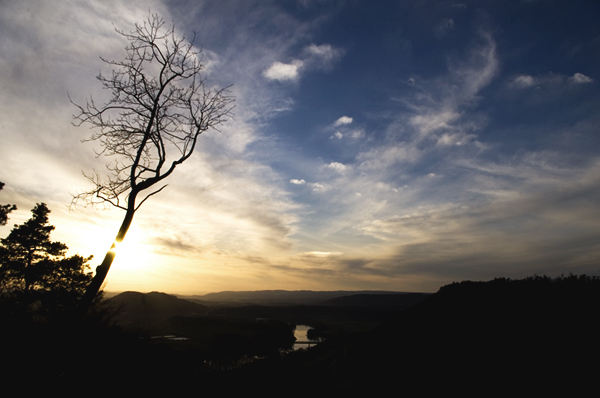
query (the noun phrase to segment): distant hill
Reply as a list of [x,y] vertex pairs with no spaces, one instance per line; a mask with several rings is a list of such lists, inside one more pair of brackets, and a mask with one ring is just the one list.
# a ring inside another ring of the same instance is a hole
[[144,293],[129,291],[124,292],[106,300],[107,305],[118,311],[117,318],[120,321],[135,322],[150,322],[163,320],[173,316],[194,316],[203,315],[208,312],[208,308],[202,305],[178,298],[176,296],[158,292]]
[[352,332],[370,330],[392,316],[397,312],[405,309],[429,296],[424,293],[406,293],[371,291],[357,293],[353,291],[293,291],[274,290],[270,291],[225,292],[215,293],[204,296],[177,296],[155,292],[149,293],[125,292],[105,300],[116,312],[115,321],[125,327],[147,333],[175,334],[175,330],[167,320],[174,317],[207,317],[248,322],[253,322],[257,319],[275,319],[294,324],[309,325],[327,333]]
[[422,301],[431,295],[430,293],[405,293],[375,294],[364,293],[360,294],[354,294],[335,298],[321,302],[320,305],[335,306],[355,306],[360,307],[364,306],[371,307],[409,307]]
[[400,292],[380,291],[314,291],[304,290],[298,291],[276,290],[264,290],[262,291],[226,291],[198,296],[185,296],[185,298],[199,302],[227,305],[311,305],[342,297],[353,296],[358,294],[371,295],[398,295]]

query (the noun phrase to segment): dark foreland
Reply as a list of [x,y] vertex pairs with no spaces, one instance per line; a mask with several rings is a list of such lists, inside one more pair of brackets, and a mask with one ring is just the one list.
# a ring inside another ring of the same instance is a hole
[[[228,292],[184,298],[157,292],[150,293],[126,292],[105,300],[95,316],[66,328],[48,324],[16,327],[4,321],[4,363],[12,365],[3,372],[6,387],[32,373],[44,380],[46,388],[55,387],[64,391],[85,391],[97,368],[109,369],[110,377],[97,382],[125,393],[181,393],[186,392],[235,394],[259,391],[263,394],[350,394],[397,393],[425,395],[454,392],[484,395],[508,393],[539,394],[558,391],[573,394],[593,388],[600,367],[598,363],[599,343],[600,277],[572,276],[555,278],[533,277],[521,280],[497,279],[487,282],[461,282],[445,286],[433,294],[378,292],[293,292],[286,291]],[[291,351],[293,326],[299,324],[312,326],[314,335],[325,340],[309,349]]]

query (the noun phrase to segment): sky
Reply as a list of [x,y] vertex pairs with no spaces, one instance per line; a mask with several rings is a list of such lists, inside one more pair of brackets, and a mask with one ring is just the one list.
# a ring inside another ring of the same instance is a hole
[[91,187],[81,172],[102,171],[111,159],[94,154],[101,149],[99,142],[82,142],[93,133],[87,126],[73,126],[74,105],[92,96],[98,102],[109,99],[95,76],[109,70],[100,58],[122,60],[127,42],[114,29],[129,31],[152,11],[175,25],[178,36],[193,37],[204,58],[207,85],[230,88],[235,100],[234,119],[200,137],[195,153],[168,178],[168,187],[142,205],[109,273],[105,287],[108,291],[136,290],[188,294],[233,290],[379,290],[432,292],[453,281],[568,274],[600,274],[600,23],[600,3],[587,0],[430,1],[238,0],[75,1],[0,0],[0,180],[6,184],[0,195],[0,203],[19,206],[0,233],[5,238],[13,226],[27,220],[35,203],[45,202],[51,210],[52,238],[70,246],[69,254],[94,255],[93,267],[99,264],[115,237],[124,213],[116,208],[70,206],[73,195]]

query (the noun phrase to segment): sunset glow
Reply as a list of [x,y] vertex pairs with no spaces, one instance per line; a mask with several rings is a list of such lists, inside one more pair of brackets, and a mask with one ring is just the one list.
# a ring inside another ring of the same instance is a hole
[[507,2],[387,1],[171,1],[153,0],[129,3],[114,1],[6,1],[0,16],[1,135],[0,202],[18,205],[0,235],[6,236],[14,224],[26,221],[35,203],[45,202],[51,210],[50,223],[56,227],[52,237],[68,245],[72,254],[93,255],[92,269],[100,263],[117,234],[124,212],[80,206],[69,211],[72,195],[90,187],[82,172],[101,171],[114,159],[94,155],[101,149],[98,142],[84,142],[91,130],[72,126],[73,102],[81,103],[91,96],[99,103],[108,98],[95,78],[99,71],[110,73],[101,59],[122,59],[126,43],[113,29],[129,30],[152,10],[176,25],[178,34],[196,38],[196,45],[202,49],[208,87],[230,87],[235,100],[234,117],[217,130],[201,134],[195,153],[165,181],[169,186],[141,206],[108,274],[106,289],[188,293],[267,289],[436,291],[440,286],[458,280],[485,280],[497,277],[519,278],[535,274],[600,273],[600,50],[599,3],[590,1],[561,2],[512,0]]

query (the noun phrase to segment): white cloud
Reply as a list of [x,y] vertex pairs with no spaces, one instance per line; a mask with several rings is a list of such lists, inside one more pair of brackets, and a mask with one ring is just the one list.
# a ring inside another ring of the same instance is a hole
[[334,138],[341,139],[343,138],[343,134],[341,132],[337,131],[337,132],[329,138],[333,139]]
[[579,73],[575,73],[572,77],[569,78],[569,81],[572,83],[578,84],[583,83],[589,83],[593,82],[593,79],[583,74]]
[[335,50],[332,46],[327,44],[319,45],[312,44],[307,47],[306,46],[306,51],[312,54],[317,55],[324,58],[330,58],[334,57],[337,52],[339,52],[339,50]]
[[346,168],[347,167],[343,164],[338,162],[333,162],[326,166],[329,168],[334,170],[338,172],[343,172]]
[[410,119],[410,123],[416,127],[420,133],[420,134],[424,136],[441,129],[446,129],[450,128],[450,124],[456,121],[460,116],[460,114],[454,111],[441,110],[437,112],[433,112],[430,114],[420,114],[415,116]]
[[309,185],[312,187],[312,191],[315,192],[322,192],[326,190],[327,188],[324,184],[318,183],[313,183]]
[[328,44],[317,45],[315,44],[311,44],[305,48],[305,52],[309,54],[309,56],[306,61],[311,64],[316,68],[328,69],[332,67],[334,63],[338,61],[342,56],[344,52],[342,49],[335,48]]
[[360,129],[358,129],[351,132],[351,137],[354,139],[359,139],[364,137],[365,135],[365,134],[364,130]]
[[534,77],[527,75],[522,75],[513,79],[511,85],[516,88],[524,88],[532,86],[536,84],[536,80]]
[[593,79],[581,73],[576,73],[572,76],[567,78],[567,76],[550,72],[539,76],[521,75],[514,78],[509,84],[511,88],[521,89],[536,86],[552,86],[559,87],[565,84],[565,81],[572,84],[579,84],[590,83],[594,81]]
[[308,56],[301,57],[304,59],[296,59],[290,63],[284,63],[277,61],[273,62],[270,67],[263,71],[263,76],[270,80],[276,80],[281,82],[290,81],[295,81],[299,79],[301,70],[320,69],[328,69],[342,56],[343,51],[335,48],[328,44],[319,45],[311,44],[305,48],[305,52]]
[[299,70],[302,66],[303,62],[299,60],[295,60],[290,64],[286,64],[279,62],[275,62],[267,69],[263,72],[263,76],[270,80],[285,81],[294,81],[298,79],[299,75]]
[[334,122],[334,127],[338,127],[342,125],[345,125],[350,124],[353,122],[353,118],[346,116],[342,116]]
[[306,183],[304,179],[292,179],[291,178],[290,183],[297,185],[304,185]]

